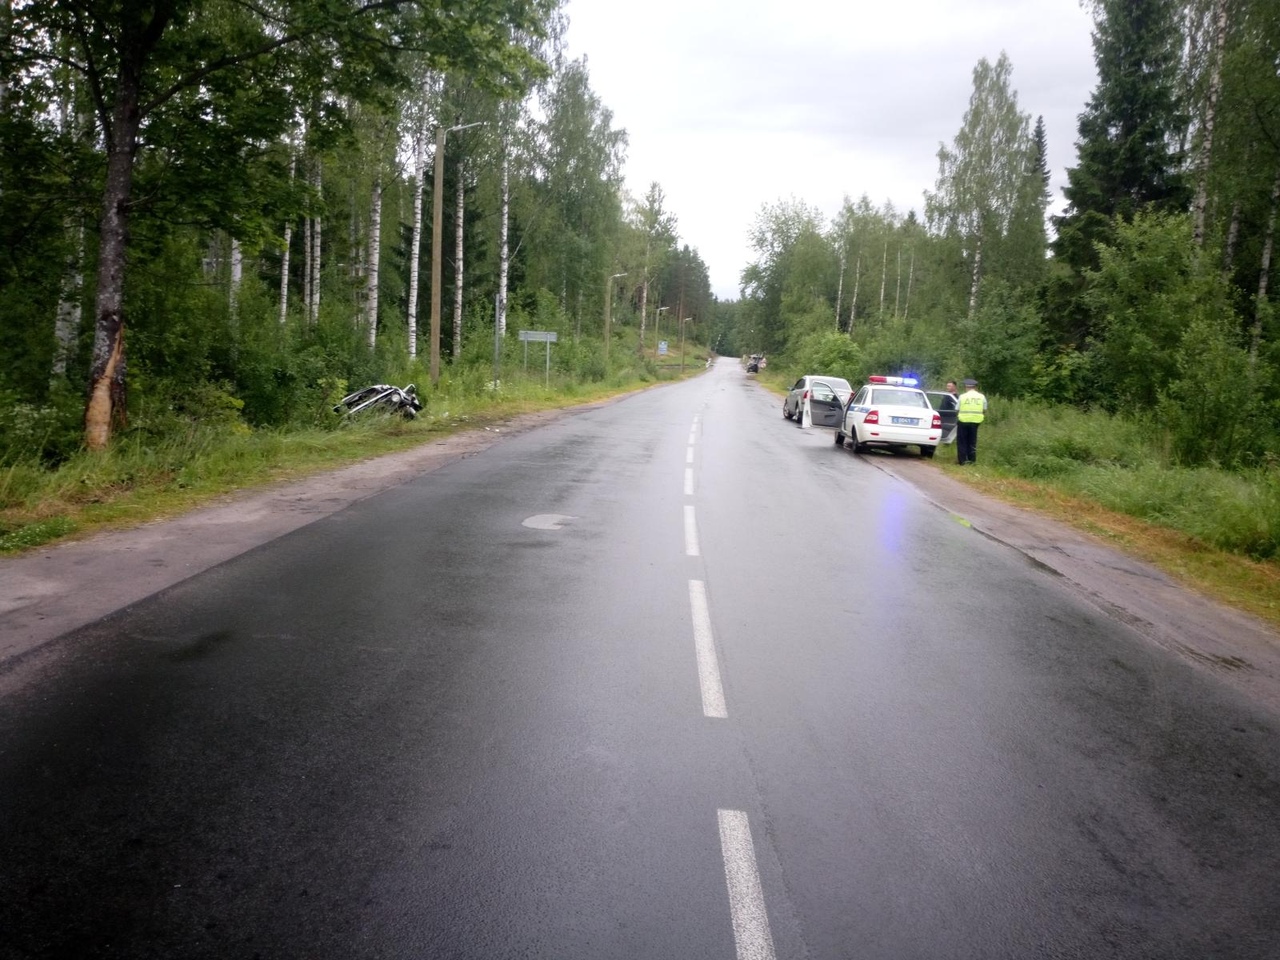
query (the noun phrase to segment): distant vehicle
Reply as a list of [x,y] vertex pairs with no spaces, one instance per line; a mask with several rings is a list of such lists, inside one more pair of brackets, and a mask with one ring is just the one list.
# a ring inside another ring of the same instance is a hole
[[939,443],[944,444],[954,443],[956,439],[958,410],[958,396],[942,391],[925,391],[933,409],[939,413],[942,426],[942,432]]
[[856,453],[862,453],[872,447],[902,448],[913,445],[918,447],[922,457],[933,458],[942,433],[941,415],[931,405],[929,399],[913,378],[872,376],[849,402],[835,434],[835,445],[842,448],[848,440]]
[[806,400],[809,404],[812,426],[837,426],[840,422],[842,410],[854,391],[848,381],[842,378],[822,375],[806,375],[797,380],[784,400],[783,415],[785,419],[793,419],[803,427],[803,416]]
[[748,361],[746,369],[747,373],[758,373],[760,369],[763,358],[761,355],[751,355]]

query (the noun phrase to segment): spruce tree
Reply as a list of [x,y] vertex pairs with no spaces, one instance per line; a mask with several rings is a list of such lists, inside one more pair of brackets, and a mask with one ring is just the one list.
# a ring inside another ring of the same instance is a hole
[[1101,0],[1093,39],[1099,82],[1079,121],[1079,165],[1068,170],[1067,211],[1057,222],[1058,234],[1054,251],[1078,273],[1097,264],[1093,243],[1109,239],[1111,218],[1118,215],[1127,221],[1149,204],[1162,211],[1185,210],[1191,196],[1184,175],[1184,157],[1178,145],[1187,120],[1177,91],[1181,43],[1174,0]]

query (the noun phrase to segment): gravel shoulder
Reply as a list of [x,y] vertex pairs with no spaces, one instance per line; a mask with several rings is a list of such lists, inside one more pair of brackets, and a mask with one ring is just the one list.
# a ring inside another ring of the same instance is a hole
[[[0,673],[52,640],[258,546],[373,495],[485,449],[511,435],[532,430],[585,407],[523,415],[493,427],[468,430],[415,448],[301,480],[243,492],[182,516],[47,547],[0,560]],[[1280,637],[1265,623],[1187,590],[1160,571],[1063,524],[987,497],[920,460],[875,456],[866,460],[912,487],[960,523],[1025,555],[1030,561],[1054,573],[1100,609],[1158,645],[1222,679],[1271,710],[1280,713]]]

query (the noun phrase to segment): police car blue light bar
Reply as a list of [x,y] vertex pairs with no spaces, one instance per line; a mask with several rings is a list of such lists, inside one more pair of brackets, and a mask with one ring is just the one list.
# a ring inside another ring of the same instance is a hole
[[918,386],[919,382],[916,378],[890,377],[876,375],[868,376],[868,382],[873,383],[881,383],[889,385],[914,387]]

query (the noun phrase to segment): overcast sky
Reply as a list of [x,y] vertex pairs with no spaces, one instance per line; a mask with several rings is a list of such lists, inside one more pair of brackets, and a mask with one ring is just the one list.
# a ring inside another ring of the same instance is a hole
[[1045,117],[1055,208],[1060,208],[1066,167],[1074,165],[1077,120],[1096,82],[1089,15],[1076,0],[645,0],[568,0],[568,56],[587,58],[592,87],[630,138],[624,170],[630,192],[639,197],[655,179],[665,189],[667,211],[676,214],[681,242],[696,248],[710,269],[713,290],[720,299],[737,299],[741,269],[754,258],[746,235],[762,205],[794,197],[832,217],[846,195],[923,213],[923,192],[934,188],[939,143],[950,144],[961,125],[972,89],[972,71],[979,59],[1009,54],[1020,110]]

